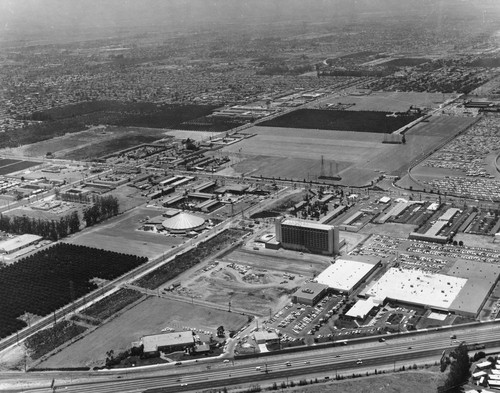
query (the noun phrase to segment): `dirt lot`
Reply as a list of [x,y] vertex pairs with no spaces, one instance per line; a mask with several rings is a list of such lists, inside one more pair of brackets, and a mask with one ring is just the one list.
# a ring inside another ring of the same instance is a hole
[[239,330],[247,321],[246,317],[236,313],[231,313],[156,297],[151,297],[128,311],[107,323],[77,342],[40,364],[40,368],[74,367],[102,365],[106,351],[113,349],[116,354],[130,348],[132,342],[138,340],[145,335],[158,333],[165,327],[172,327],[177,330],[182,330],[183,326],[215,332],[218,326],[222,325],[229,330]]
[[[239,249],[217,260],[218,264],[205,271],[200,269],[192,273],[187,279],[183,280],[181,290],[176,292],[188,297],[192,296],[199,299],[226,306],[230,300],[232,308],[251,311],[266,316],[270,309],[277,310],[290,301],[289,295],[307,279],[320,272],[330,263],[327,257],[315,255],[299,255],[299,253],[282,250],[278,251]],[[292,280],[283,274],[289,274],[295,276]]]
[[148,216],[153,217],[161,214],[161,211],[155,209],[141,208],[137,208],[121,215],[85,232],[75,234],[66,241],[69,243],[90,246],[112,251],[132,254],[151,258],[161,255],[162,253],[183,242],[183,238],[168,236],[137,230],[143,224],[138,221]]
[[330,100],[326,101],[326,103],[356,104],[347,110],[362,111],[407,111],[411,105],[421,107],[435,108],[445,100],[450,98],[449,94],[444,95],[440,93],[396,92],[373,92],[369,95],[361,96],[350,95],[341,97],[334,97]]

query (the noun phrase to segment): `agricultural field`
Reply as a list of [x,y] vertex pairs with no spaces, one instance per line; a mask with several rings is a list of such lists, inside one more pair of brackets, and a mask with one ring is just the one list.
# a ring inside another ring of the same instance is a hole
[[391,116],[390,112],[360,111],[345,111],[310,109],[300,109],[268,121],[264,121],[261,126],[292,128],[315,129],[320,129],[342,131],[351,131],[367,133],[391,133],[417,119],[419,115]]
[[223,325],[226,330],[238,330],[248,321],[247,317],[237,313],[232,313],[185,302],[180,302],[162,297],[150,297],[97,329],[86,336],[40,364],[38,368],[83,367],[103,366],[107,351],[112,349],[116,353],[121,352],[131,347],[131,343],[138,340],[145,335],[159,333],[164,327],[171,327],[179,331],[184,330],[183,327],[195,328],[215,333],[218,326]]
[[91,246],[117,252],[131,253],[151,258],[156,257],[176,246],[180,244],[184,241],[182,237],[175,237],[143,231],[138,229],[144,224],[140,221],[150,217],[155,217],[161,214],[161,211],[157,209],[139,208],[129,211],[119,216],[106,221],[98,226],[72,236],[67,242],[71,244]]
[[40,162],[30,161],[26,161],[7,159],[0,159],[0,175],[5,175],[27,169],[40,164]]
[[0,156],[2,152],[20,156],[41,158],[45,157],[48,152],[52,153],[56,158],[76,160],[92,160],[139,144],[152,142],[165,137],[164,133],[165,129],[115,126],[110,126],[106,127],[94,127],[80,132],[70,133],[50,139],[14,148],[7,148],[0,150]]
[[256,136],[223,148],[222,151],[232,157],[234,175],[273,177],[301,181],[318,181],[321,174],[326,176],[337,175],[341,177],[340,181],[322,180],[329,183],[351,186],[364,186],[376,181],[383,173],[399,176],[403,175],[412,162],[427,155],[429,151],[469,126],[475,119],[444,116],[430,118],[429,122],[420,123],[410,129],[406,134],[406,144],[391,144],[383,143],[383,134],[320,130],[309,130],[290,128],[256,126],[247,130]]
[[0,270],[0,278],[3,284],[0,288],[0,296],[3,300],[0,306],[0,337],[4,337],[27,325],[17,318],[27,313],[37,316],[44,316],[93,290],[98,287],[89,280],[95,277],[106,280],[113,279],[147,261],[147,259],[128,254],[123,254],[106,251],[95,248],[78,246],[63,243],[59,243]]

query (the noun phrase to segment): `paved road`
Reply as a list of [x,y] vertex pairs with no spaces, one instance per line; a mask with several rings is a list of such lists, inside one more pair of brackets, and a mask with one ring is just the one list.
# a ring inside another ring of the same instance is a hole
[[[202,365],[194,363],[177,366],[170,364],[154,375],[145,376],[139,373],[125,373],[110,375],[107,381],[62,384],[56,381],[57,391],[77,393],[89,392],[104,393],[132,393],[161,388],[162,392],[176,392],[227,386],[233,384],[255,383],[264,381],[279,382],[291,377],[296,383],[299,379],[312,377],[325,378],[334,378],[337,373],[349,374],[355,372],[373,371],[374,369],[408,367],[422,359],[432,358],[438,362],[444,349],[449,350],[459,344],[450,339],[450,331],[435,331],[424,334],[400,336],[381,343],[376,341],[371,343],[342,345],[331,348],[325,348],[297,353],[281,354],[226,363],[219,361],[208,369]],[[481,325],[453,331],[459,339],[472,343],[486,343],[492,347],[500,345],[500,325],[495,323]],[[26,392],[50,392],[52,389],[46,388],[23,389]],[[48,386],[52,377],[46,376]]]

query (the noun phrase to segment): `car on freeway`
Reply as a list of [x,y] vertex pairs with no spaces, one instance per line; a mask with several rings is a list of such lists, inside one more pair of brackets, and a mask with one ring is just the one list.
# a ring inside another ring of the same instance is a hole
[[288,367],[290,367],[292,365],[291,362],[287,362],[286,365]]
[[359,365],[363,363],[361,359],[358,359],[356,363],[357,364]]
[[182,363],[183,362],[179,361],[174,364],[176,365],[182,365]]

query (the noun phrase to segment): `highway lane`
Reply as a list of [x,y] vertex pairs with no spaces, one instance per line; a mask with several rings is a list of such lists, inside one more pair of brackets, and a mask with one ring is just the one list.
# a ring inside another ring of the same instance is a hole
[[[89,391],[107,393],[130,392],[140,392],[145,390],[162,388],[166,392],[174,392],[195,389],[205,389],[211,387],[221,387],[226,385],[246,383],[292,377],[296,380],[309,375],[319,373],[334,379],[335,372],[349,373],[358,368],[371,370],[383,366],[408,367],[419,359],[433,357],[438,361],[443,350],[459,345],[441,332],[434,332],[416,337],[378,342],[369,345],[350,345],[331,348],[327,352],[323,350],[289,354],[284,354],[248,360],[236,360],[235,365],[220,363],[213,364],[211,369],[203,371],[198,363],[193,367],[186,365],[170,367],[161,371],[159,375],[145,377],[141,375],[112,375],[107,382],[92,382],[58,385],[58,390],[77,393]],[[499,328],[481,326],[477,331],[457,333],[460,339],[473,343],[489,343],[493,345],[500,345]],[[26,392],[50,392],[50,389],[25,389]],[[260,366],[261,371],[255,368]],[[265,373],[266,367],[269,372]],[[291,365],[287,366],[288,361]]]

